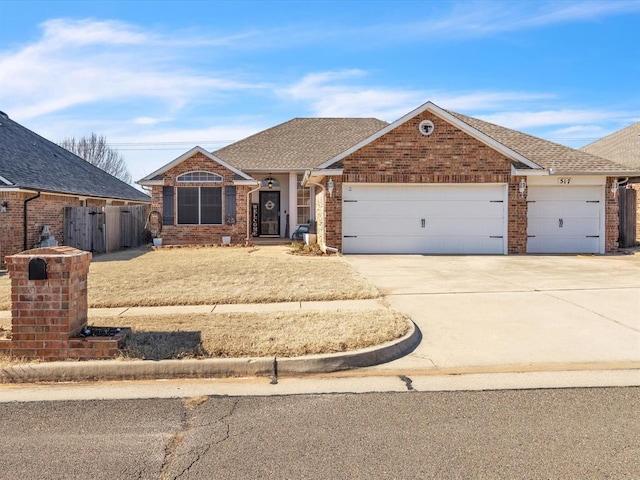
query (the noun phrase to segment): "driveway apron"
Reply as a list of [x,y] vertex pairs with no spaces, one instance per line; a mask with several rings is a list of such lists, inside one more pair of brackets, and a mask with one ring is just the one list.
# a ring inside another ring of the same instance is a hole
[[571,369],[640,367],[640,255],[613,256],[346,256],[346,260],[381,291],[392,308],[410,317],[422,331],[423,342],[409,355],[390,363],[370,368],[374,370],[423,371],[475,371]]

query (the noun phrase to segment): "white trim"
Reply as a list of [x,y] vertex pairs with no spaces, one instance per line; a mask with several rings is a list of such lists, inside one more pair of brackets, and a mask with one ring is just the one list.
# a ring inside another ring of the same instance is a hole
[[[211,172],[207,170],[195,170],[187,172],[178,175],[175,179],[175,183],[209,183],[216,184],[224,182],[224,177],[214,172]],[[205,173],[217,177],[216,180],[181,180],[181,177],[194,173]]]
[[4,182],[7,185],[15,185],[14,183],[6,179],[5,177],[1,176],[0,177],[0,181]]
[[159,169],[136,182],[141,185],[152,185],[146,182],[153,181],[154,177],[164,173],[185,160],[197,153],[201,153],[206,157],[233,172],[248,180],[252,179],[249,175],[234,167],[212,154],[200,146],[196,146]]
[[435,115],[455,126],[476,139],[511,159],[522,163],[534,169],[541,169],[542,167],[523,156],[455,117],[430,101],[429,101],[392,123],[338,155],[318,166],[317,169],[322,169],[330,166],[376,140],[416,116],[428,110]]
[[253,179],[251,180],[233,180],[233,184],[239,186],[253,186],[260,185],[261,182],[257,180]]
[[4,192],[19,193],[30,193],[34,194],[39,192],[43,195],[57,196],[75,198],[81,200],[95,200],[106,201],[129,202],[135,204],[151,204],[151,196],[147,201],[141,200],[117,198],[88,196],[81,194],[76,194],[56,192],[44,190],[32,189],[26,189],[18,187],[14,187],[8,188],[0,187],[0,193]]
[[164,181],[162,180],[151,180],[144,182],[145,183],[135,182],[141,185],[148,186],[162,186],[164,185]]

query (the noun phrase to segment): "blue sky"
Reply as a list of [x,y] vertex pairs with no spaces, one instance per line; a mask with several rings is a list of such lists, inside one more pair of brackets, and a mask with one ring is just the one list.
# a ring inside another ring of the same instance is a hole
[[372,116],[391,122],[430,99],[440,106],[577,148],[640,119],[640,1],[524,2],[371,1],[140,1],[110,2],[0,0],[0,111],[52,141],[97,132],[124,155],[134,178],[139,179],[198,144],[211,151],[294,117],[327,116]]

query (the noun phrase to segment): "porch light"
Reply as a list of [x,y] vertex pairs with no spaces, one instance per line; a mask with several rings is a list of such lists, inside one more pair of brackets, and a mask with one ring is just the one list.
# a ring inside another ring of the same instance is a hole
[[5,199],[0,205],[0,212],[2,213],[6,213],[8,208],[8,203]]
[[328,182],[327,183],[327,188],[330,196],[331,198],[334,190],[334,182],[332,178],[329,178]]
[[267,184],[268,189],[272,189],[274,185],[273,180],[274,179],[270,176],[269,176]]
[[524,178],[522,178],[519,183],[518,187],[518,191],[519,191],[521,197],[524,198],[527,187],[527,186],[526,182]]
[[616,194],[617,195],[619,189],[619,185],[618,180],[614,180],[614,181],[611,186],[611,192],[615,198]]

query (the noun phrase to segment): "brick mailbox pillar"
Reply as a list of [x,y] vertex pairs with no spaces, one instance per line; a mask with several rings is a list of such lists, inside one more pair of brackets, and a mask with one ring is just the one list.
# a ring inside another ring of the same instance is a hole
[[0,352],[6,351],[11,356],[21,358],[38,358],[48,360],[61,360],[69,358],[108,358],[116,353],[125,333],[110,337],[80,337],[87,324],[88,303],[87,298],[87,278],[92,254],[87,252],[63,246],[32,249],[6,258],[8,271],[11,279],[12,317],[12,329],[10,338],[0,342]]

